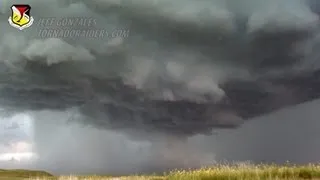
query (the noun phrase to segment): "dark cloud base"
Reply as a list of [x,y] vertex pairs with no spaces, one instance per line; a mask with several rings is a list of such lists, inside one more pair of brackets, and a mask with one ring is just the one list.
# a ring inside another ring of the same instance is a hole
[[[186,20],[180,17],[165,16],[157,11],[144,11],[143,6],[108,6],[98,5],[87,2],[86,6],[80,4],[60,5],[71,9],[58,15],[78,15],[98,18],[103,26],[111,25],[130,30],[130,37],[121,40],[121,46],[104,48],[103,44],[97,39],[89,41],[82,39],[60,41],[55,39],[32,41],[26,46],[22,38],[10,29],[14,36],[4,35],[1,40],[3,47],[0,53],[3,60],[17,60],[11,64],[23,67],[13,73],[6,62],[2,61],[0,83],[0,105],[11,113],[31,111],[44,114],[36,116],[35,126],[35,147],[43,160],[27,167],[35,167],[60,173],[101,173],[110,172],[116,174],[162,171],[167,168],[182,167],[198,167],[203,164],[207,154],[216,154],[215,160],[230,160],[241,161],[246,160],[283,163],[286,159],[298,163],[317,161],[315,136],[303,130],[307,129],[316,134],[316,127],[302,117],[298,120],[290,120],[296,117],[277,115],[257,118],[284,108],[317,99],[320,95],[320,74],[317,58],[317,39],[319,31],[316,23],[311,26],[288,26],[279,27],[271,23],[249,32],[250,15],[234,11],[233,27],[224,29],[212,19],[202,24],[190,18]],[[153,149],[141,144],[146,153],[133,148],[128,138],[140,141],[147,139],[152,141]],[[43,13],[40,5],[31,2],[33,16],[52,16],[56,10],[47,9]],[[190,87],[193,77],[198,75],[209,76],[209,82],[205,81]],[[127,82],[145,71],[149,70],[143,83]],[[185,155],[180,159],[170,158],[160,163],[158,156],[171,155]],[[182,67],[188,66],[183,78],[176,74]],[[37,27],[33,26],[26,33],[31,32],[27,35],[31,40]],[[318,14],[318,4],[310,8]],[[60,116],[53,115],[61,111],[68,113]],[[0,30],[1,34],[8,33],[6,27]],[[126,137],[120,137],[116,134],[126,132]],[[295,150],[285,152],[281,149],[291,148]],[[185,165],[181,165],[185,159],[191,161]],[[50,58],[58,63],[48,64]],[[77,45],[83,45],[84,49],[78,50]],[[199,153],[199,157],[191,158],[193,154]],[[74,109],[82,115],[72,114]],[[48,47],[48,52],[40,51]],[[59,169],[58,164],[66,164]],[[306,47],[311,42],[311,49]],[[130,74],[137,67],[137,72]],[[169,98],[164,96],[169,91]],[[122,139],[124,144],[117,144]]]

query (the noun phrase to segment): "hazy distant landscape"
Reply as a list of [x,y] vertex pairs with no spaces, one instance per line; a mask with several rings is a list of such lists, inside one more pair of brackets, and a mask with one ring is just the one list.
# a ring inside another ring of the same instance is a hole
[[[191,156],[185,156],[186,160],[189,160],[190,166],[207,165],[213,164],[217,161],[240,162],[245,162],[249,160],[253,162],[275,163],[284,164],[288,162],[295,164],[299,164],[316,163],[320,161],[318,154],[320,150],[317,131],[319,122],[318,119],[317,105],[320,101],[315,101],[303,105],[280,111],[247,124],[235,131],[228,130],[218,131],[215,135],[208,137],[194,137],[189,139],[188,147],[195,150],[198,154],[197,158],[200,164],[196,165],[196,161],[192,161]],[[170,166],[166,167],[166,163],[173,162],[168,159],[167,161],[160,156],[151,159],[146,153],[155,154],[157,151],[148,148],[147,144],[135,142],[137,149],[133,149],[133,143],[131,146],[124,146],[131,141],[124,138],[126,137],[118,136],[109,132],[108,136],[118,140],[110,140],[105,144],[106,148],[112,147],[115,151],[111,151],[105,156],[104,165],[98,157],[91,156],[92,160],[90,164],[78,164],[85,163],[85,155],[90,152],[100,151],[89,149],[76,150],[77,146],[69,146],[68,150],[62,146],[52,153],[52,163],[46,162],[31,164],[16,163],[10,166],[6,165],[1,167],[20,168],[33,167],[30,169],[40,169],[45,170],[54,174],[67,174],[72,171],[81,174],[91,174],[90,172],[114,174],[122,173],[126,174],[162,172],[162,170],[167,171]],[[67,137],[60,128],[60,134],[68,144],[72,144],[72,134],[78,132],[70,127],[68,130],[71,134]],[[87,136],[91,134],[88,138],[93,139],[100,136],[102,132],[98,133],[94,136],[94,131],[87,129]],[[98,146],[87,141],[78,141],[77,144],[85,143],[94,147]],[[43,146],[49,146],[51,142],[41,142]],[[69,159],[78,158],[75,164]],[[52,166],[59,162],[62,162],[60,166]],[[128,159],[120,158],[121,154]],[[50,136],[50,131],[47,131],[47,136]],[[54,133],[59,129],[52,129]],[[134,159],[134,154],[139,157]],[[308,114],[309,118],[304,118]],[[263,119],[268,117],[268,121]],[[142,150],[144,154],[138,152]],[[101,163],[101,169],[98,167]],[[181,163],[179,167],[183,168]],[[122,141],[121,144],[116,142]],[[287,125],[291,122],[291,126]],[[85,130],[81,128],[77,130]],[[56,163],[53,159],[57,159]]]

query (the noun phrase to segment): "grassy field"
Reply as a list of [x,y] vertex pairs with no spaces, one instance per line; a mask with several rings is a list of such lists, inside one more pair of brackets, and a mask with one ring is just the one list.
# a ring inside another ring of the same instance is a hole
[[56,180],[75,180],[79,179],[86,180],[84,179],[91,180],[105,179],[120,180],[188,180],[258,180],[282,180],[315,179],[320,180],[320,165],[307,165],[303,166],[287,165],[283,166],[271,165],[249,165],[245,164],[243,165],[240,164],[236,165],[222,165],[194,170],[177,170],[170,172],[164,174],[160,176],[155,176],[149,175],[119,177],[103,176],[66,176],[56,177],[46,172],[39,171],[17,170],[0,170],[0,180],[20,180],[27,179],[44,180],[49,179]]

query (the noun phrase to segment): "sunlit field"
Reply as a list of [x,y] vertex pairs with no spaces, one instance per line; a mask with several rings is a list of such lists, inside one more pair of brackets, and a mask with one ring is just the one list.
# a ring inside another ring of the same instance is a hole
[[258,165],[238,164],[236,165],[221,165],[194,170],[176,170],[159,175],[136,175],[120,177],[104,176],[77,176],[73,175],[56,177],[46,172],[38,171],[16,170],[0,170],[0,179],[6,179],[15,180],[28,179],[43,180],[48,179],[67,180],[86,179],[90,180],[99,179],[111,179],[115,180],[117,179],[122,180],[120,179],[128,180],[133,179],[156,180],[183,180],[187,179],[198,180],[257,180],[265,180],[304,179],[320,179],[320,165],[311,164],[303,166],[287,165],[282,166],[274,165]]

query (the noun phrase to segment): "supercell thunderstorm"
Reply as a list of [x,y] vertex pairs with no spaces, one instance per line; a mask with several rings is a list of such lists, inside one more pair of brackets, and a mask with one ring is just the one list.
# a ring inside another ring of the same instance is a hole
[[[192,0],[116,1],[111,0],[71,1],[58,0],[46,1],[24,0],[32,6],[31,13],[35,20],[32,26],[22,31],[13,28],[7,23],[11,5],[20,1],[1,1],[0,58],[0,105],[6,112],[15,113],[29,112],[35,117],[35,145],[40,157],[53,162],[39,165],[52,170],[55,163],[64,163],[66,167],[72,167],[74,163],[90,164],[68,169],[77,172],[108,170],[112,172],[136,171],[126,162],[126,169],[121,162],[129,158],[133,164],[144,164],[143,160],[153,157],[153,149],[135,156],[133,151],[139,152],[127,137],[144,142],[143,149],[163,147],[161,142],[183,142],[187,138],[201,134],[207,135],[217,128],[236,128],[252,118],[266,114],[284,107],[315,99],[320,96],[320,66],[317,49],[319,45],[319,17],[320,7],[315,0],[268,0],[244,0],[237,2],[230,0]],[[118,151],[107,145],[114,139],[123,139],[125,145],[121,145],[121,149],[136,149],[121,152],[129,157],[117,156]],[[92,20],[90,27],[79,23],[63,25],[61,19],[79,18]],[[71,150],[81,149],[81,160],[75,156],[70,157]],[[55,133],[70,134],[70,139],[59,139]],[[161,141],[155,145],[147,144],[151,141]],[[60,148],[68,144],[70,151]],[[179,143],[173,149],[181,151]],[[94,168],[89,165],[95,163],[99,164]],[[59,157],[57,162],[51,157]],[[171,152],[176,156],[180,153]]]

